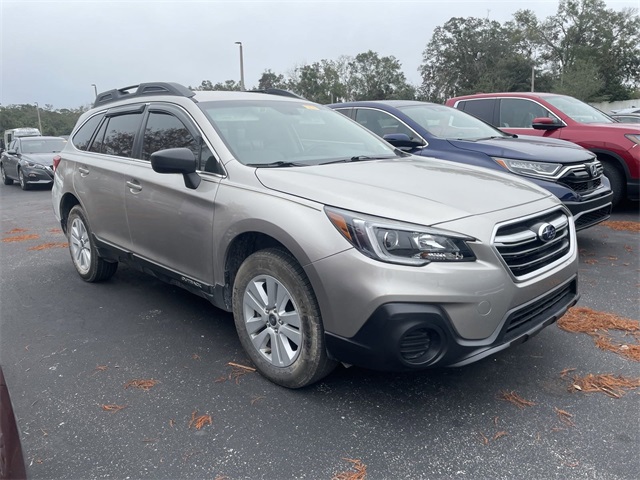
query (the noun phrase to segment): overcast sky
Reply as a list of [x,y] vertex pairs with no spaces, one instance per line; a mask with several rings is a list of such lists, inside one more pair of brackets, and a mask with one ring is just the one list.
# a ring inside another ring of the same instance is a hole
[[[247,88],[256,86],[261,75],[267,69],[284,74],[298,65],[373,50],[381,56],[393,55],[398,59],[409,82],[416,85],[422,82],[417,70],[422,61],[422,54],[435,28],[455,16],[487,17],[502,22],[510,20],[516,10],[530,8],[540,20],[556,13],[558,0],[463,1],[413,0],[378,1],[344,0],[251,1],[187,0],[68,1],[0,0],[1,56],[0,103],[4,105],[29,103],[52,104],[55,109],[77,107],[91,103],[94,97],[93,83],[101,91],[152,81],[173,81],[197,87],[205,79],[214,83],[232,79],[238,81],[240,76],[238,40],[243,44],[245,80]],[[605,0],[608,7],[617,10],[627,7],[640,8],[640,0]]]

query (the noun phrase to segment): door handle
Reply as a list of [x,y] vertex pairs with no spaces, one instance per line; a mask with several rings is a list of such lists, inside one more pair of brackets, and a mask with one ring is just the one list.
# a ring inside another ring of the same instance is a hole
[[88,169],[84,167],[79,167],[78,170],[80,173],[82,177],[86,177],[90,172],[89,169]]
[[141,191],[142,187],[137,181],[133,180],[128,180],[130,181],[126,181],[126,185],[128,186],[132,193],[137,193]]

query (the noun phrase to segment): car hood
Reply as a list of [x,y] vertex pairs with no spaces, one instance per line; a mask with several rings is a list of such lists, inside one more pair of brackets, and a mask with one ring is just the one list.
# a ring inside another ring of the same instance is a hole
[[472,215],[482,214],[536,201],[551,196],[549,192],[512,175],[430,158],[412,156],[405,158],[287,168],[256,168],[256,177],[267,188],[324,204],[387,218],[431,225]]
[[490,156],[516,159],[521,160],[532,160],[566,164],[589,161],[595,158],[593,153],[579,146],[562,140],[525,136],[518,136],[518,138],[507,137],[503,138],[486,139],[474,141],[466,140],[449,140],[449,143],[458,148],[470,151],[481,152]]
[[31,153],[29,154],[22,154],[20,158],[23,162],[24,161],[35,163],[46,166],[53,166],[53,159],[56,153]]

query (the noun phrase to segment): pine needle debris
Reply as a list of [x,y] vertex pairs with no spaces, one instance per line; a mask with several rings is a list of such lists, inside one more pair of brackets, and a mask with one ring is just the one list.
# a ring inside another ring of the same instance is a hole
[[343,458],[344,461],[351,463],[355,471],[347,471],[338,473],[332,477],[332,480],[365,480],[367,472],[367,466],[362,463],[361,460],[357,459]]
[[212,425],[212,418],[209,414],[198,416],[198,411],[193,411],[191,417],[188,427],[190,430],[193,426],[197,430],[202,429],[206,425]]
[[520,409],[525,409],[523,408],[536,405],[536,403],[523,398],[513,391],[510,392],[504,391],[500,393],[499,399],[512,403]]
[[126,390],[130,387],[139,389],[147,391],[154,387],[157,383],[159,382],[153,379],[135,379],[126,383],[124,387]]
[[615,376],[611,374],[588,374],[582,377],[574,377],[572,384],[569,388],[570,391],[579,391],[587,393],[598,392],[604,393],[614,398],[619,398],[625,395],[626,390],[632,390],[640,387],[640,378],[630,378],[619,375]]

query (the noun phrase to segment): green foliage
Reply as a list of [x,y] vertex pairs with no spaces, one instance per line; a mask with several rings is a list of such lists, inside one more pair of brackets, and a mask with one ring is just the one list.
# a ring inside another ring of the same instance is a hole
[[[518,11],[514,16],[516,24],[536,48],[539,60],[553,78],[553,91],[560,91],[584,100],[601,100],[613,101],[631,98],[633,90],[640,86],[640,18],[636,9],[624,9],[618,12],[607,8],[603,0],[560,0],[557,14],[540,22],[530,10]],[[582,75],[592,75],[591,79],[581,78]]]
[[196,91],[240,91],[241,87],[240,83],[233,80],[228,80],[214,84],[209,80],[203,80],[199,87],[193,87],[189,86],[189,89]]
[[[42,126],[41,133],[44,135],[56,136],[63,135],[69,135],[81,114],[89,108],[85,107],[80,107],[76,109],[66,109],[54,110],[52,105],[47,104],[44,108],[40,108],[40,122]],[[29,104],[23,104],[19,105],[0,106],[0,135],[6,130],[14,128],[27,127],[39,128],[38,113],[36,106]]]

